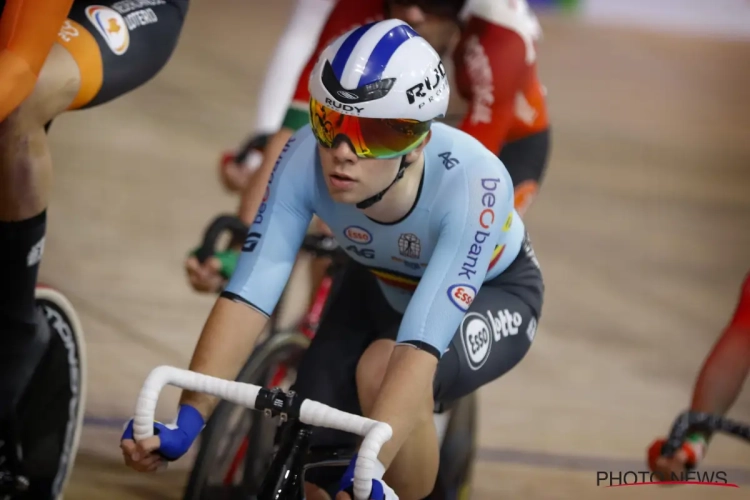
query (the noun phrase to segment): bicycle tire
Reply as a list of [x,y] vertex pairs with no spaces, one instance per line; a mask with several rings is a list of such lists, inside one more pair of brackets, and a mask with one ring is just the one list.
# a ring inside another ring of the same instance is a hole
[[[309,345],[311,339],[298,332],[293,331],[275,333],[256,347],[237,377],[237,381],[263,386],[268,382],[270,371],[282,362],[288,362],[293,366]],[[202,500],[206,498],[216,498],[216,496],[203,496],[207,487],[207,481],[216,463],[220,445],[236,405],[227,401],[220,401],[201,435],[198,453],[190,473],[183,497],[184,500]],[[266,418],[262,413],[251,410],[246,411],[253,413],[250,417],[252,422],[249,433],[241,436],[249,435],[253,443],[264,429],[272,431],[264,433],[273,436],[276,425],[276,419]],[[245,460],[257,460],[258,447],[253,447],[246,453]]]
[[467,395],[460,399],[453,409],[446,432],[445,438],[440,450],[440,465],[435,488],[426,500],[462,500],[471,498],[473,465],[475,461],[477,445],[477,431],[478,405],[476,392]]

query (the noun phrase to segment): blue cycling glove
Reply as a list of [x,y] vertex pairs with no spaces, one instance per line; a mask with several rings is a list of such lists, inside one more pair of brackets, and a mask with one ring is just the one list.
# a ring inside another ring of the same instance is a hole
[[[154,434],[159,436],[160,440],[160,447],[156,451],[169,461],[173,461],[178,459],[188,451],[190,447],[202,430],[205,424],[203,417],[195,408],[189,405],[181,405],[179,409],[178,416],[175,424],[170,424],[166,425],[159,422],[154,422]],[[121,440],[129,439],[133,441],[133,418],[128,423],[122,436]]]
[[[386,468],[378,461],[376,461],[376,469],[372,483],[372,488],[369,497],[370,500],[398,500],[398,496],[395,493],[382,479]],[[353,500],[354,498],[353,489],[354,473],[356,462],[358,455],[355,454],[350,463],[340,482],[340,491],[347,492]]]

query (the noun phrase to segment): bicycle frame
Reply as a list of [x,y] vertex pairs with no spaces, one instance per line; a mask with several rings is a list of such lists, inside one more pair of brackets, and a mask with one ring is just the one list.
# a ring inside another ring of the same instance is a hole
[[[334,262],[329,266],[328,270],[316,292],[313,301],[298,327],[299,331],[308,338],[312,340],[314,336],[321,319],[323,310],[330,293],[333,281],[333,276],[336,267],[335,258],[332,254],[327,254],[334,258]],[[223,485],[229,486],[247,452],[249,444],[249,438],[245,435],[223,479]],[[286,377],[288,369],[286,365],[280,364],[269,381],[269,387],[278,387]],[[317,252],[308,245],[308,249],[312,254],[322,256]],[[272,325],[271,336],[276,332]]]

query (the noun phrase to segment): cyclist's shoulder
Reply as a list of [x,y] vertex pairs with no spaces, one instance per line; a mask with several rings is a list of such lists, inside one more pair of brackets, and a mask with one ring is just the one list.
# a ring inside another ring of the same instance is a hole
[[463,14],[466,24],[462,32],[462,39],[476,38],[486,51],[487,50],[507,42],[509,31],[517,34],[527,44],[527,60],[532,63],[536,58],[536,54],[532,44],[542,38],[542,29],[536,16],[529,6],[526,0],[470,0]]
[[308,169],[316,163],[317,157],[316,141],[310,126],[306,125],[295,131],[284,146],[276,161],[275,170],[282,166],[286,169],[290,168],[295,170]]
[[[483,145],[478,139],[464,131],[443,123],[435,123],[432,127],[432,134],[426,152],[430,157],[430,161],[442,164],[446,172],[452,175],[473,175],[485,173],[489,171],[504,170],[504,166],[497,156]],[[460,166],[467,167],[459,170]]]
[[469,134],[456,128],[440,123],[435,123],[432,128],[432,135],[429,143],[425,150],[427,162],[440,173],[441,180],[439,190],[453,194],[449,197],[458,197],[472,194],[475,185],[480,186],[483,179],[498,179],[503,189],[512,192],[512,183],[506,168],[500,159],[478,140]]

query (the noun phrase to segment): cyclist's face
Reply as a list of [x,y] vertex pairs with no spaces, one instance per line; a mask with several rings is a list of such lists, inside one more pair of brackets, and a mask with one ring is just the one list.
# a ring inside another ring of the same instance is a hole
[[342,140],[337,143],[333,148],[325,148],[318,144],[318,149],[326,185],[333,200],[340,203],[356,204],[376,194],[386,188],[395,179],[401,161],[400,157],[389,159],[365,159],[357,157],[347,142]]
[[419,7],[414,5],[404,5],[393,3],[389,4],[390,17],[402,20],[412,26],[438,53],[442,55],[449,49],[453,36],[458,34],[458,25],[455,18],[443,15],[428,13]]

